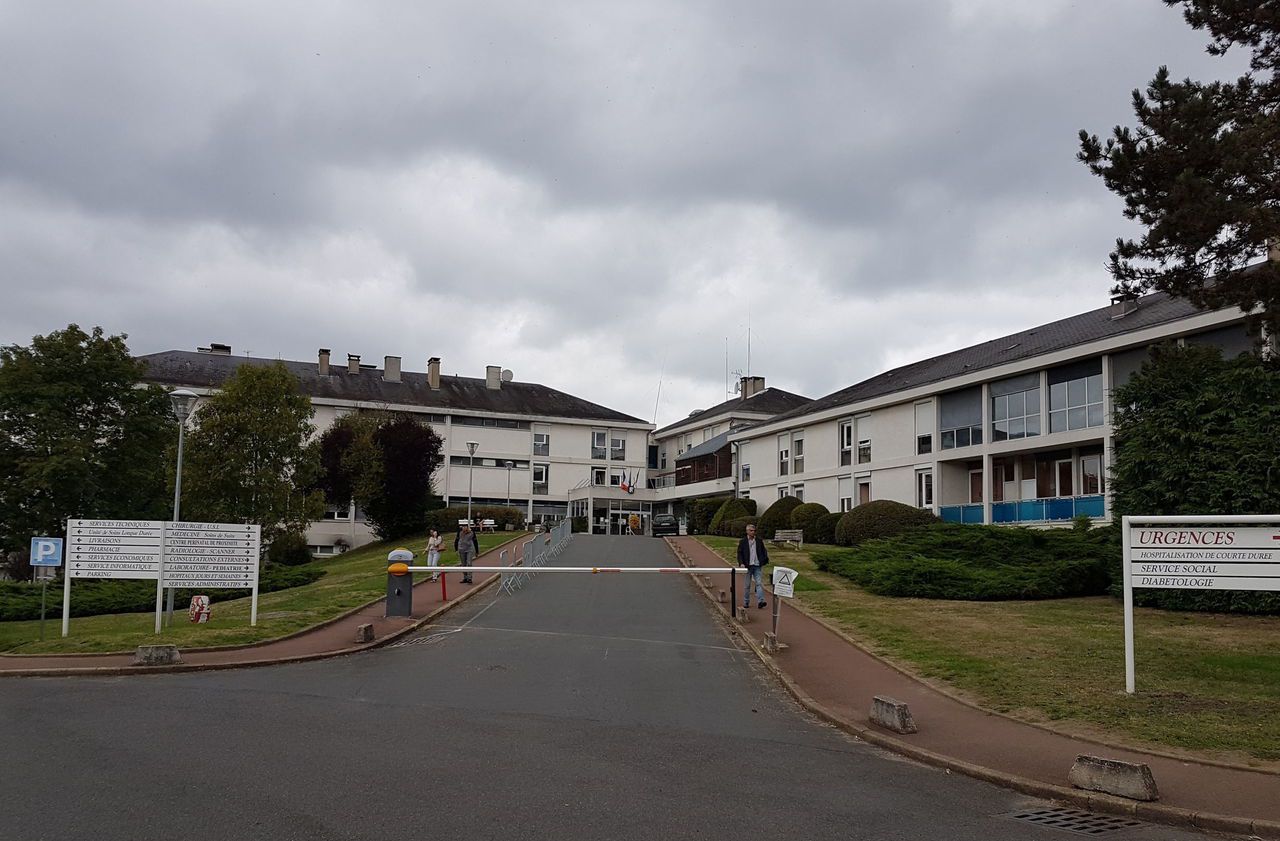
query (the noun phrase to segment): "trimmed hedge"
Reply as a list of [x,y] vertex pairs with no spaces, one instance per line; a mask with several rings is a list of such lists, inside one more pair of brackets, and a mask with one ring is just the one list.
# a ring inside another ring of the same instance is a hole
[[817,519],[812,527],[812,536],[806,531],[805,543],[822,544],[834,544],[836,528],[843,514],[837,512],[827,514]]
[[872,593],[889,596],[960,600],[1011,600],[1060,598],[1106,594],[1109,583],[1108,569],[1116,554],[1116,545],[1104,535],[1073,530],[1038,530],[1023,528],[938,523],[918,528],[891,539],[869,540],[852,549],[819,550],[810,555],[819,568],[843,576]]
[[777,500],[760,516],[757,529],[758,536],[764,539],[772,539],[778,529],[791,529],[791,513],[802,504],[796,497],[788,496]]
[[716,512],[725,503],[726,498],[722,496],[717,497],[699,498],[687,504],[686,509],[686,516],[688,534],[708,534],[711,522]]
[[728,498],[718,509],[709,524],[708,533],[718,535],[722,534],[721,527],[726,520],[732,520],[752,516],[740,499]]
[[817,520],[831,512],[821,503],[812,502],[799,505],[791,512],[791,528],[803,530],[805,542],[813,542],[812,535],[815,529]]
[[313,562],[313,558],[305,535],[294,533],[281,533],[269,546],[266,553],[266,559],[269,564],[277,564],[285,566],[300,566]]
[[719,535],[727,537],[740,539],[746,536],[746,527],[757,522],[757,518],[753,516],[746,516],[737,518],[725,520],[721,523]]
[[[515,507],[497,506],[473,506],[471,510],[472,520],[478,522],[492,518],[498,531],[504,530],[508,523],[518,530],[525,528],[525,516],[523,510]],[[426,514],[426,528],[436,528],[441,534],[457,532],[459,528],[457,521],[467,519],[467,506],[451,506],[451,507],[432,510]]]
[[[154,610],[156,593],[155,581],[115,580],[81,580],[74,583],[71,604],[71,616],[79,617],[118,613],[149,612]],[[38,619],[40,615],[40,586],[25,582],[0,582],[0,621],[9,621]],[[260,571],[259,592],[264,593],[292,588],[315,582],[327,572],[317,564],[297,566],[264,565]],[[247,589],[201,589],[178,589],[175,594],[175,605],[188,604],[192,595],[205,594],[214,602],[243,598],[250,594]],[[55,616],[61,613],[63,586],[59,578],[56,586],[52,581],[48,587],[46,616]]]
[[916,527],[938,522],[938,518],[929,511],[889,500],[877,500],[860,505],[845,513],[838,523],[835,534],[835,542],[842,546],[855,546],[864,541],[896,536]]
[[758,506],[756,500],[749,498],[740,498],[739,501],[743,504],[747,511],[749,516],[755,517],[758,516]]

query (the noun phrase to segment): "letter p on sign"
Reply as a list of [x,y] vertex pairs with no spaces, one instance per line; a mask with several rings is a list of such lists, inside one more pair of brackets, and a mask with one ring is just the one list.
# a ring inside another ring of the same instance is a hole
[[35,537],[31,538],[30,564],[34,567],[58,567],[62,566],[63,542],[62,538],[42,537]]

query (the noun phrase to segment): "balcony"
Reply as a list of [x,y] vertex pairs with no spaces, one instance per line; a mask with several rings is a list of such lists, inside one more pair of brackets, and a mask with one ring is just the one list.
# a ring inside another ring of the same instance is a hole
[[[1037,524],[1069,521],[1081,515],[1097,519],[1105,517],[1105,504],[1103,494],[1080,496],[1043,498],[1028,500],[992,503],[992,521],[996,524]],[[983,522],[983,506],[979,504],[943,506],[939,509],[940,518],[948,522],[974,524]]]

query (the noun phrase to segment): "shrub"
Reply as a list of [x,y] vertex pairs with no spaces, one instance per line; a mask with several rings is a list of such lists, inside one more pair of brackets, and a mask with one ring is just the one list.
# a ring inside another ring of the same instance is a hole
[[573,533],[579,534],[588,532],[589,528],[588,519],[586,516],[576,516],[572,518],[571,529]]
[[724,521],[752,516],[740,499],[730,498],[723,502],[710,521],[708,528],[708,533],[718,535],[722,534],[721,528]]
[[1044,599],[1096,595],[1106,592],[1108,581],[1107,569],[1117,553],[1114,544],[1074,530],[1048,530],[939,523],[917,528],[892,538],[865,541],[851,549],[822,550],[811,554],[818,568],[842,575],[872,593],[890,596],[966,600]]
[[835,536],[836,543],[843,546],[854,546],[866,540],[896,536],[918,526],[938,522],[937,518],[929,511],[889,500],[876,500],[856,507],[843,515],[837,526]]
[[[478,523],[486,519],[494,519],[496,528],[501,532],[509,523],[516,529],[523,529],[525,525],[525,518],[523,510],[515,507],[497,506],[478,506],[472,505],[471,512],[472,520]],[[435,528],[443,534],[456,532],[459,528],[458,522],[467,518],[467,509],[465,505],[438,509],[428,512],[426,518],[426,528]]]
[[803,503],[794,497],[788,496],[777,500],[760,516],[757,529],[758,536],[764,539],[772,539],[778,529],[791,529],[791,513]]
[[707,534],[710,526],[710,522],[719,508],[725,501],[724,497],[695,498],[686,508],[687,514],[687,524],[689,534]]
[[805,542],[812,542],[815,526],[818,519],[829,514],[829,510],[820,503],[804,503],[796,507],[791,513],[791,528],[803,530]]
[[747,511],[749,516],[753,517],[758,516],[758,508],[756,500],[749,498],[740,498],[739,501],[743,504]]
[[746,536],[746,527],[756,522],[757,518],[750,516],[747,516],[724,520],[720,526],[720,530],[716,533],[722,536],[740,539]]
[[826,514],[814,521],[812,536],[807,531],[805,538],[807,543],[822,544],[834,544],[837,525],[843,515],[839,512]]
[[313,560],[305,535],[291,532],[279,535],[269,546],[266,555],[266,559],[269,565],[298,566],[309,563]]

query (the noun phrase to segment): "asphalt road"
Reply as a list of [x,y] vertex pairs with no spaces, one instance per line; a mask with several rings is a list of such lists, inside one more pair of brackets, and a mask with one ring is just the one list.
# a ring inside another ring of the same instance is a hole
[[[252,670],[113,678],[12,679],[0,682],[0,759],[3,769],[0,838],[11,839],[384,839],[858,839],[1069,841],[1073,834],[1014,821],[1008,813],[1048,804],[893,757],[812,719],[790,700],[750,655],[736,648],[689,581],[673,576],[546,574],[513,596],[483,594],[405,644],[336,660]],[[663,542],[645,538],[577,537],[558,565],[657,565],[672,560]],[[1110,838],[1172,841],[1200,836],[1160,827],[1137,827]]]

